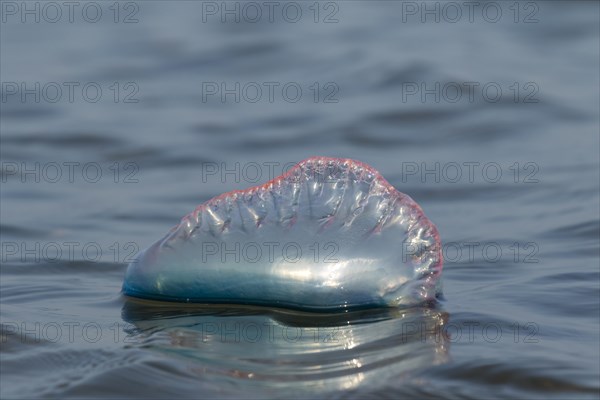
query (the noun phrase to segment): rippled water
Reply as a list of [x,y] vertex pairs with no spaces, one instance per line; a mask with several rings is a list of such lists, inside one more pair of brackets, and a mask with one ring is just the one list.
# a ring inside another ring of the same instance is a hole
[[[223,24],[218,3],[152,1],[123,3],[97,2],[102,14],[96,23],[88,22],[76,7],[71,24],[66,11],[52,24],[53,10],[40,8],[40,23],[30,15],[21,23],[21,3],[2,4],[1,45],[1,306],[0,394],[2,398],[147,397],[320,397],[553,398],[599,398],[600,211],[599,204],[599,10],[597,2],[523,2],[518,5],[490,1],[485,19],[477,8],[470,22],[466,8],[455,24],[451,8],[421,20],[425,2],[321,2],[317,22],[313,2],[292,3],[304,13],[295,24],[290,13],[253,23],[249,8],[237,24],[230,15]],[[444,300],[428,307],[399,310],[368,310],[339,314],[313,314],[281,309],[160,303],[127,298],[119,294],[126,265],[137,251],[151,244],[200,203],[220,193],[262,183],[294,162],[315,155],[356,158],[373,166],[394,186],[415,199],[438,228],[444,245]],[[238,82],[240,90],[221,99],[221,84],[234,91]],[[493,23],[493,7],[501,9],[502,17]],[[292,90],[299,87],[303,96],[296,102]],[[267,85],[275,87],[271,102]],[[257,99],[256,86],[264,89]]]

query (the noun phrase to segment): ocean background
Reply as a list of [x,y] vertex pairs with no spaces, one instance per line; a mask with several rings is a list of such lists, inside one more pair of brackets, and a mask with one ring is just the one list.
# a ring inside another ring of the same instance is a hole
[[[60,2],[2,2],[0,32],[0,179],[0,398],[12,398],[439,398],[598,399],[600,388],[600,167],[599,163],[600,11],[597,1],[482,1],[471,7],[459,2],[356,1],[236,2],[164,1],[74,2],[71,9]],[[313,314],[279,309],[154,303],[127,298],[120,293],[125,268],[136,252],[152,244],[199,204],[223,192],[263,183],[305,158],[317,155],[351,158],[370,164],[400,191],[411,196],[438,227],[444,247],[444,298],[435,305],[404,310],[373,310],[336,314]]]

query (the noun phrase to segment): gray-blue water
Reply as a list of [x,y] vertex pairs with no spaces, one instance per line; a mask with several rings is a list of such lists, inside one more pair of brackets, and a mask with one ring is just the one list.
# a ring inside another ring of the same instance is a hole
[[[0,398],[271,398],[294,397],[345,398],[598,398],[600,388],[599,171],[599,4],[594,1],[480,2],[476,4],[386,1],[239,3],[177,1],[119,2],[1,2],[0,7],[1,141]],[[200,203],[220,193],[264,183],[296,162],[313,155],[354,158],[374,166],[394,186],[416,200],[439,229],[444,247],[444,300],[433,306],[403,310],[376,310],[330,315],[264,308],[154,303],[127,298],[119,294],[125,267],[136,252],[151,244]]]

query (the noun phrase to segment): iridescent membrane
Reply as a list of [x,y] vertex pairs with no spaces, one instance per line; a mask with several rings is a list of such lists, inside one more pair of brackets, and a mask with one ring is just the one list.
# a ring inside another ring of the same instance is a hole
[[397,191],[372,167],[355,160],[315,157],[301,162],[286,173],[261,186],[223,194],[202,204],[189,214],[163,238],[138,255],[127,269],[123,290],[127,295],[158,300],[187,302],[249,304],[323,311],[387,306],[398,307],[415,305],[434,299],[441,291],[440,279],[442,268],[441,249],[438,231],[410,197]]

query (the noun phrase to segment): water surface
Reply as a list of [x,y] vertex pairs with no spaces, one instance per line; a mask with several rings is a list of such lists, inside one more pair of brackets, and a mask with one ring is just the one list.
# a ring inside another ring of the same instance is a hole
[[[104,15],[96,24],[83,20],[34,23],[9,15],[1,25],[1,142],[1,308],[0,393],[3,398],[192,398],[373,397],[464,398],[598,398],[599,386],[599,110],[598,2],[530,2],[538,8],[521,8],[516,24],[509,3],[499,3],[504,15],[498,22],[463,17],[456,23],[407,16],[406,2],[336,2],[335,23],[323,23],[325,5],[316,24],[307,3],[299,3],[305,16],[294,24],[284,20],[237,23],[204,14],[202,2],[137,2],[136,23],[121,23],[131,10],[123,3],[117,24],[109,3],[100,3]],[[368,310],[343,314],[308,314],[283,309],[167,304],[129,299],[119,294],[126,264],[203,201],[229,190],[246,188],[265,181],[293,162],[315,155],[355,158],[374,166],[393,185],[416,200],[439,229],[444,245],[444,300],[434,305],[406,310]],[[77,89],[71,102],[66,93],[54,103],[51,92],[21,96],[21,83],[28,88],[70,82],[99,85],[103,95],[94,103]],[[265,95],[253,103],[252,82],[264,88],[265,82],[299,85],[304,96],[295,103],[278,91],[272,102]],[[239,96],[206,95],[214,83],[248,89]],[[496,99],[491,91],[499,87],[503,95]],[[523,22],[532,11],[537,22]],[[456,102],[456,86],[464,91]]]

